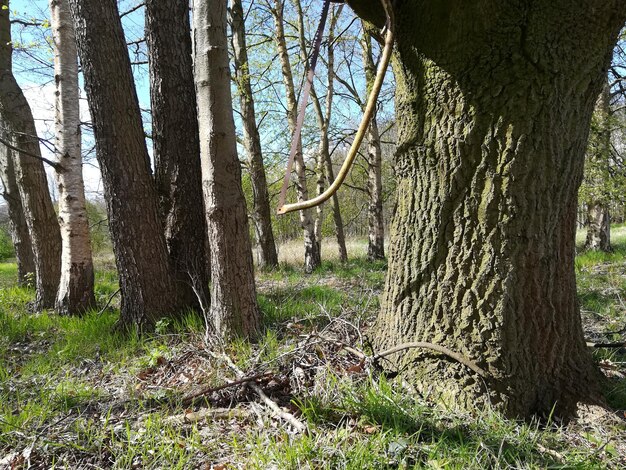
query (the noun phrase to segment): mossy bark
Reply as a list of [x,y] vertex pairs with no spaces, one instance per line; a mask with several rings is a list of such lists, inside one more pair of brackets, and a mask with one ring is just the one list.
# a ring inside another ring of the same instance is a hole
[[600,376],[584,343],[576,294],[574,252],[577,195],[591,116],[619,29],[626,19],[626,7],[621,0],[597,1],[508,2],[480,1],[397,2],[397,48],[394,65],[397,82],[398,151],[395,164],[398,180],[398,207],[390,234],[389,270],[375,334],[377,350],[409,341],[430,341],[460,352],[489,372],[484,383],[464,366],[433,353],[414,350],[395,356],[395,361],[423,392],[431,392],[454,406],[471,409],[489,402],[510,415],[526,417],[535,414],[570,414],[578,401],[596,399]]

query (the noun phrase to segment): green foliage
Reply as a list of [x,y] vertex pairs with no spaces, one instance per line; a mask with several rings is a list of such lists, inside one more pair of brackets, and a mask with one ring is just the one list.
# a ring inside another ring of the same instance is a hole
[[0,227],[0,261],[4,261],[15,256],[15,253],[12,241],[10,235],[7,230],[4,229],[4,227]]
[[90,228],[91,243],[94,254],[97,254],[106,251],[110,251],[112,246],[108,229],[108,220],[105,206],[102,201],[95,202],[93,201],[87,201],[86,207]]

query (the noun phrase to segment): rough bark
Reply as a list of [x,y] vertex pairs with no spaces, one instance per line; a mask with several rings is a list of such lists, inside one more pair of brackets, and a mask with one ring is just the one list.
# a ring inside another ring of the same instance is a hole
[[608,208],[603,204],[599,202],[587,204],[587,228],[586,239],[584,248],[587,250],[598,250],[606,252],[612,251],[610,236],[610,216]]
[[232,42],[234,61],[235,78],[237,85],[243,126],[244,144],[248,158],[248,167],[251,181],[253,198],[252,218],[259,250],[258,263],[259,268],[274,268],[278,266],[278,259],[271,221],[270,203],[259,133],[256,121],[254,102],[252,91],[245,33],[245,25],[241,0],[231,0]]
[[417,388],[455,406],[473,409],[487,402],[514,416],[570,415],[579,400],[596,399],[600,375],[585,345],[577,302],[574,263],[577,190],[582,177],[583,159],[591,116],[618,32],[626,17],[626,8],[621,0],[597,1],[508,2],[480,0],[461,2],[397,2],[396,103],[399,143],[395,167],[398,179],[398,206],[391,231],[389,269],[375,339],[377,349],[412,341],[430,341],[461,353],[489,372],[483,383],[462,365],[433,353],[414,350],[395,356],[395,364],[411,376]]
[[54,58],[56,93],[56,102],[55,125],[56,137],[55,146],[56,160],[60,167],[56,174],[59,193],[59,222],[62,242],[61,263],[61,276],[56,301],[56,309],[61,314],[79,314],[95,306],[94,287],[94,271],[82,171],[81,139],[79,101],[78,67],[75,35],[67,0],[51,0],[50,5]]
[[[28,285],[36,279],[29,277],[35,275],[35,262],[31,240],[18,187],[14,170],[13,157],[12,151],[4,145],[0,143],[0,180],[3,185],[3,197],[7,203],[9,220],[12,240],[16,256],[18,275],[18,285],[23,286]],[[7,137],[2,135],[3,139]]]
[[[30,107],[12,73],[12,52],[10,30],[9,9],[0,8],[0,119],[4,134],[8,136],[10,144],[24,152],[14,151],[14,167],[25,216],[31,238],[35,260],[36,282],[36,297],[34,307],[37,310],[54,307],[60,275],[61,240],[59,226],[49,193],[47,180],[42,161],[35,125]],[[0,5],[8,7],[8,0],[1,0]]]
[[195,0],[193,6],[195,79],[198,104],[203,188],[211,254],[211,298],[210,319],[217,334],[223,337],[241,336],[250,337],[257,333],[260,325],[260,314],[256,298],[251,246],[249,238],[246,206],[241,184],[241,169],[237,153],[231,94],[226,24],[227,0],[212,1],[204,0]]
[[[385,259],[384,244],[384,227],[382,189],[382,151],[376,113],[374,113],[367,133],[367,172],[368,178],[367,182],[368,206],[368,241],[367,256],[370,261]],[[363,51],[363,59],[367,92],[370,93],[376,74],[376,65],[373,58],[371,30],[367,23],[363,22],[363,37],[361,43]]]
[[[275,40],[277,47],[287,99],[287,115],[289,127],[291,134],[295,133],[298,109],[292,71],[285,37],[283,12],[284,8],[284,0],[274,0],[274,7],[272,11],[275,24]],[[310,273],[321,265],[320,247],[316,239],[313,218],[309,209],[299,211],[301,225],[303,229],[305,254],[304,269],[306,273]],[[306,180],[306,168],[303,157],[301,139],[299,140],[294,162],[297,179],[295,184],[298,201],[308,200],[308,190]]]
[[207,234],[202,192],[199,136],[193,75],[192,52],[189,13],[189,2],[185,0],[171,0],[166,2],[155,0],[146,0],[146,40],[148,48],[155,171],[155,179],[168,250],[178,283],[179,305],[183,308],[207,308],[209,297],[209,267],[206,238]]
[[94,129],[97,156],[102,175],[110,229],[120,282],[121,294],[120,326],[125,327],[151,327],[159,318],[177,312],[177,295],[158,209],[157,196],[152,177],[137,97],[122,28],[115,0],[69,0],[85,82],[85,86]]

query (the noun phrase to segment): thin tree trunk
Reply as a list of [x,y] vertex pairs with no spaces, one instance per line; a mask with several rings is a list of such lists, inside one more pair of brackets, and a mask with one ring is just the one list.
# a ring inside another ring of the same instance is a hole
[[192,53],[189,13],[189,2],[185,0],[146,0],[146,40],[148,47],[156,189],[158,194],[168,250],[178,283],[179,305],[183,308],[207,308],[209,299],[209,266],[207,248],[207,233],[202,192],[199,137],[193,76]]
[[258,332],[260,325],[260,313],[257,305],[252,256],[244,194],[242,190],[240,163],[237,156],[236,138],[233,116],[226,30],[227,0],[212,1],[204,0],[194,0],[193,6],[195,83],[197,92],[203,185],[208,229],[211,248],[211,318],[216,333],[223,337],[239,336],[252,337]]
[[[12,151],[4,145],[0,143],[0,181],[2,182],[4,190],[2,195],[7,204],[12,240],[16,255],[18,274],[18,285],[25,286],[36,280],[29,277],[35,275],[35,262],[31,240],[17,183],[14,168]],[[5,135],[1,136],[7,140]]]
[[0,8],[0,121],[13,146],[23,151],[14,153],[14,168],[27,224],[31,238],[35,262],[37,292],[34,308],[38,310],[54,307],[60,274],[61,239],[56,215],[51,200],[46,176],[43,166],[35,125],[30,107],[12,73],[12,54],[8,0],[1,0],[0,5],[8,9]]
[[[623,26],[626,14],[622,0],[597,1],[504,2],[497,1],[445,3],[445,10],[436,2],[396,2],[397,53],[394,58],[399,142],[395,168],[398,179],[398,205],[391,234],[389,265],[381,312],[375,329],[377,350],[412,341],[426,341],[447,346],[476,362],[489,373],[483,382],[462,365],[437,354],[414,350],[397,355],[394,362],[417,388],[453,406],[474,409],[486,403],[514,416],[546,415],[570,416],[579,401],[597,400],[601,376],[585,344],[576,293],[574,262],[577,190],[580,183],[590,119],[619,29]],[[382,26],[379,16],[362,5],[368,18]]]
[[[385,259],[384,244],[384,225],[382,191],[382,151],[376,115],[375,111],[370,124],[367,136],[367,157],[368,171],[367,192],[369,200],[368,207],[368,243],[367,256],[370,261]],[[363,21],[363,37],[361,42],[363,50],[363,59],[367,91],[369,95],[373,86],[376,74],[376,65],[373,58],[370,26]]]
[[[283,13],[284,7],[283,0],[274,0],[274,7],[272,11],[275,23],[276,32],[275,39],[277,46],[287,98],[287,115],[289,127],[291,134],[295,133],[298,109],[293,78],[287,45],[285,38]],[[314,224],[310,209],[299,211],[301,224],[304,232],[304,240],[305,256],[304,269],[306,273],[310,273],[321,265],[320,248],[316,238]],[[300,139],[294,160],[297,179],[296,190],[299,201],[308,200],[308,190],[306,180],[306,169],[303,157],[301,139]]]
[[55,149],[57,161],[61,169],[56,173],[59,192],[59,220],[62,242],[61,265],[61,275],[56,302],[56,310],[64,314],[76,314],[84,312],[95,305],[94,288],[94,271],[82,171],[77,51],[74,30],[67,0],[51,0],[50,4],[55,67],[56,101],[55,127],[56,135]]
[[610,239],[610,215],[608,209],[604,204],[598,202],[587,204],[587,231],[585,245],[585,250],[598,250],[606,252],[612,251]]
[[157,195],[153,182],[136,92],[120,19],[115,0],[69,0],[74,23],[96,143],[96,151],[102,175],[110,229],[120,282],[121,294],[120,325],[124,327],[150,327],[160,318],[178,311],[178,306],[175,281],[169,261],[166,243],[158,210]]
[[[329,130],[332,114],[334,91],[334,30],[342,10],[342,5],[332,11],[327,40],[327,76],[328,82],[325,100],[325,113],[313,85],[311,87],[311,96],[320,130],[320,141],[318,153],[317,170],[318,175],[317,186],[318,195],[324,193],[326,181],[330,186],[335,179],[330,152],[329,137]],[[348,262],[343,223],[337,193],[334,193],[331,199],[334,224],[340,262]],[[306,49],[307,51],[304,33],[304,19],[300,1],[294,0],[298,13],[299,38],[303,61],[308,64]],[[321,246],[321,228],[323,221],[322,204],[317,206],[318,212],[316,220],[316,234],[318,242]]]
[[241,0],[231,0],[232,36],[232,44],[234,55],[234,61],[235,79],[238,87],[240,107],[243,125],[244,143],[248,157],[248,166],[251,180],[253,197],[252,219],[253,219],[257,242],[259,246],[259,268],[274,268],[278,266],[278,259],[271,222],[270,204],[260,138],[256,121],[253,95],[250,79],[250,73],[245,34],[245,25]]
[[590,143],[587,148],[586,172],[589,179],[586,183],[588,187],[586,192],[591,196],[587,202],[587,232],[585,246],[585,250],[598,250],[608,252],[612,251],[610,240],[610,219],[608,205],[611,200],[611,194],[606,188],[607,184],[608,168],[611,163],[611,134],[612,130],[610,102],[610,87],[608,82],[605,78],[605,83],[597,101],[592,122]]

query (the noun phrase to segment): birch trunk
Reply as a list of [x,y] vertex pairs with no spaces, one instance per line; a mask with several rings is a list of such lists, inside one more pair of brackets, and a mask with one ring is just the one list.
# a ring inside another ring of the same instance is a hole
[[5,135],[9,136],[8,141],[15,147],[21,150],[14,153],[14,168],[25,216],[31,239],[35,261],[36,281],[36,297],[34,307],[37,310],[54,307],[60,275],[61,238],[56,214],[51,201],[46,175],[41,158],[39,142],[30,106],[15,79],[12,72],[12,54],[8,0],[0,0],[0,7],[8,6],[0,9],[0,121]]
[[61,275],[56,302],[57,312],[64,314],[76,314],[81,313],[95,306],[94,287],[94,272],[84,189],[82,168],[77,51],[74,30],[67,0],[50,0],[56,91],[56,105],[55,124],[56,138],[55,145],[56,159],[61,169],[56,173],[59,193],[59,220],[62,243],[61,266]]
[[[368,171],[367,192],[369,200],[368,207],[368,243],[367,256],[370,261],[385,259],[384,244],[384,225],[382,191],[382,151],[376,113],[374,111],[367,134],[367,159]],[[373,57],[370,27],[363,21],[363,37],[361,42],[363,50],[363,59],[367,93],[369,94],[373,86],[376,74],[376,65]]]
[[176,285],[169,261],[166,243],[158,210],[157,195],[152,177],[141,117],[129,59],[120,19],[115,0],[69,0],[85,82],[85,87],[94,128],[97,155],[102,175],[110,229],[120,282],[121,296],[120,327],[151,328],[158,319],[179,312]]
[[259,268],[274,268],[278,266],[278,259],[271,222],[271,213],[269,196],[259,133],[256,121],[254,102],[250,78],[250,73],[245,34],[245,25],[241,0],[231,0],[232,37],[235,77],[238,89],[240,108],[243,123],[244,143],[248,157],[248,166],[252,185],[253,199],[252,217],[259,249]]
[[211,299],[210,318],[217,334],[222,337],[242,336],[251,337],[257,334],[260,326],[260,314],[257,302],[246,208],[241,183],[241,169],[237,154],[235,130],[233,116],[226,29],[227,0],[212,1],[204,0],[194,0],[193,13],[195,81],[197,93],[203,187],[211,255]]
[[[4,145],[0,143],[0,181],[2,182],[4,190],[2,195],[7,204],[10,227],[12,240],[16,255],[18,274],[18,285],[23,286],[27,286],[36,279],[29,277],[35,275],[35,262],[31,240],[18,187],[14,170],[13,155],[13,151]],[[2,135],[2,138],[6,140],[6,136]]]
[[[284,8],[284,0],[274,0],[274,6],[272,10],[276,31],[275,39],[282,71],[283,81],[286,90],[288,123],[291,134],[295,132],[298,110],[292,71],[285,37],[283,12]],[[304,234],[304,240],[305,256],[304,269],[306,273],[310,273],[322,264],[319,244],[316,238],[313,218],[310,209],[299,211],[301,224]],[[300,138],[294,160],[294,164],[297,177],[296,186],[298,201],[309,200],[306,178],[306,168],[303,157],[301,140]]]
[[[327,90],[325,100],[325,109],[322,108],[320,100],[315,91],[315,87],[311,85],[311,97],[314,107],[320,132],[320,141],[318,151],[317,172],[318,176],[317,183],[317,195],[324,193],[326,182],[329,186],[335,179],[330,152],[329,129],[331,122],[334,92],[334,31],[342,9],[342,5],[331,11],[327,41]],[[337,193],[333,193],[331,199],[333,218],[340,262],[344,263],[348,261],[343,222]],[[296,7],[298,12],[298,19],[300,46],[304,63],[308,63],[306,52],[306,45],[304,33],[304,19],[300,1],[295,0]],[[323,217],[322,204],[316,207],[318,211],[315,223],[317,241],[321,248]]]
[[[554,0],[550,2],[502,2],[498,0],[472,0],[461,2],[396,2],[397,49],[394,62],[397,84],[396,95],[399,143],[395,167],[398,180],[398,205],[391,232],[388,276],[375,332],[377,350],[409,341],[431,341],[459,352],[488,371],[484,382],[459,363],[433,353],[414,349],[395,356],[394,363],[418,389],[455,407],[473,409],[492,405],[513,416],[571,416],[579,401],[592,402],[598,399],[601,376],[585,344],[576,292],[574,261],[577,190],[581,181],[585,148],[595,100],[600,91],[619,30],[626,19],[623,0]],[[384,19],[364,0],[360,14],[382,26]]]
[[146,0],[146,39],[148,48],[155,171],[155,179],[170,259],[176,274],[180,308],[208,309],[209,295],[209,253],[202,191],[199,136],[193,75],[192,52],[188,0]]

